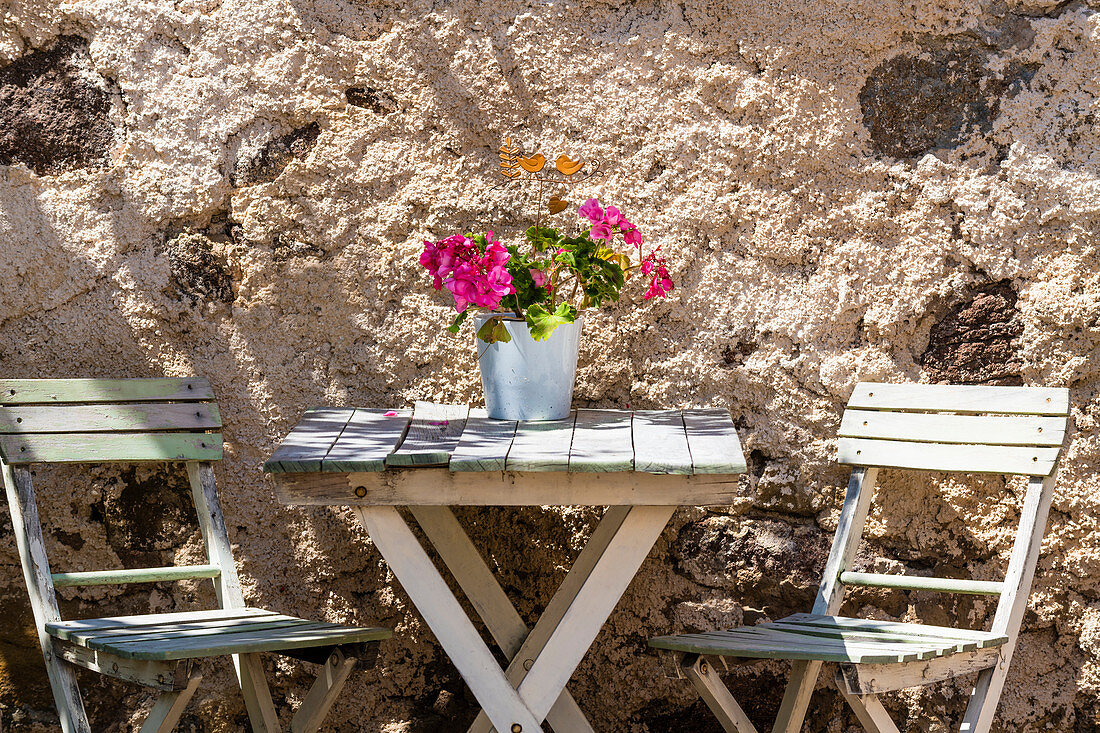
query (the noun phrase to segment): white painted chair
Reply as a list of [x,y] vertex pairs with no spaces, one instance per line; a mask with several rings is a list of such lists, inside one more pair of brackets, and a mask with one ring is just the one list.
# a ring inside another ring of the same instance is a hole
[[[876,733],[898,733],[879,699],[880,694],[977,672],[977,680],[958,730],[962,733],[985,733],[990,730],[1026,607],[1054,489],[1058,459],[1067,426],[1069,406],[1068,389],[859,383],[849,402],[840,426],[839,462],[853,467],[838,527],[813,609],[778,621],[726,631],[661,637],[651,640],[651,647],[682,653],[681,668],[728,733],[755,733],[755,727],[706,660],[706,656],[793,660],[793,669],[772,733],[793,733],[800,730],[823,662],[839,663],[836,685],[865,728]],[[1026,475],[1029,483],[1005,579],[999,582],[860,573],[849,570],[861,539],[879,469],[888,468]],[[1000,596],[991,629],[984,631],[838,617],[846,585],[994,595]]]
[[[152,688],[160,694],[140,730],[165,733],[174,727],[202,678],[192,660],[214,656],[232,656],[253,730],[273,733],[281,729],[259,658],[262,651],[322,664],[318,677],[290,723],[294,733],[316,732],[358,661],[372,661],[379,640],[390,637],[389,629],[356,627],[305,620],[245,605],[215,487],[212,461],[222,458],[221,419],[209,384],[202,378],[181,379],[120,379],[0,380],[0,466],[28,592],[49,679],[64,733],[91,733],[75,674],[77,667]],[[184,461],[208,560],[202,565],[53,573],[50,569],[37,510],[30,465],[38,463],[171,462]],[[54,587],[151,582],[211,578],[219,607],[211,610],[74,620],[61,620]]]

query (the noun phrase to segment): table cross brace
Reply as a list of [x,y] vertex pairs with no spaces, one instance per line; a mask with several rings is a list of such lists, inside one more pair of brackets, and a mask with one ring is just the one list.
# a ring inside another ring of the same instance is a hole
[[484,709],[470,733],[539,731],[544,717],[561,733],[588,732],[592,729],[564,687],[674,512],[674,506],[622,506],[609,508],[535,627],[530,632],[447,507],[412,506],[411,511],[510,661],[507,671],[501,669],[437,569],[394,507],[367,506],[354,509],[391,569]]

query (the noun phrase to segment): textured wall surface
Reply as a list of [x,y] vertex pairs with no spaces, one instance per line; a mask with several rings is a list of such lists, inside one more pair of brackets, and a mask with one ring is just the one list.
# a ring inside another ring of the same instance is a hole
[[[414,399],[476,402],[481,398],[470,337],[443,332],[447,309],[416,264],[421,240],[477,228],[516,233],[531,207],[520,192],[490,192],[501,138],[610,160],[609,174],[590,192],[619,205],[670,258],[679,287],[667,302],[641,304],[639,291],[588,321],[576,403],[610,407],[727,406],[736,418],[751,465],[736,506],[679,511],[570,684],[599,731],[718,730],[682,681],[671,680],[643,642],[654,633],[711,628],[808,609],[834,524],[843,472],[832,463],[841,408],[857,379],[1069,386],[1075,407],[1041,567],[998,724],[999,731],[1100,731],[1100,306],[1100,3],[1051,0],[709,0],[561,3],[328,0],[5,0],[0,11],[0,374],[19,377],[209,375],[227,421],[227,452],[217,474],[249,601],[298,614],[394,627],[376,669],[356,675],[330,720],[341,731],[461,731],[476,711],[468,691],[347,511],[279,507],[259,468],[277,440],[310,404],[403,405]],[[90,473],[39,470],[40,505],[55,568],[85,569],[196,561],[201,550],[182,475],[161,469],[96,468]],[[1022,493],[1015,482],[885,474],[860,565],[878,570],[997,578],[1004,565]],[[547,601],[598,516],[595,512],[485,509],[460,514],[530,621]],[[51,730],[55,722],[9,527],[0,524],[0,703],[5,730]],[[181,609],[213,601],[206,584],[62,590],[64,613],[76,616]],[[988,623],[987,600],[865,589],[851,594],[846,612],[936,622]],[[947,731],[960,711],[966,680],[898,694],[886,703],[904,731]],[[225,663],[212,664],[184,722],[196,731],[240,731],[245,717]],[[96,730],[127,730],[148,697],[135,687],[88,678],[85,687]],[[785,668],[767,662],[733,669],[727,679],[761,725],[774,713]],[[848,731],[856,723],[825,684],[813,702],[808,731]],[[269,666],[278,705],[300,701],[312,672],[276,660]]]

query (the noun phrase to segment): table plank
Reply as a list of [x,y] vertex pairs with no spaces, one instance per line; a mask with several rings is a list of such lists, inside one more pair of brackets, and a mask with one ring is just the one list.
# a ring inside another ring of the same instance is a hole
[[406,435],[399,448],[386,458],[386,466],[446,466],[462,434],[468,417],[469,409],[468,405],[446,405],[417,401]]
[[409,423],[412,411],[357,408],[321,464],[321,470],[327,472],[372,471],[384,471],[386,459],[401,442]]
[[285,474],[275,476],[274,486],[277,497],[283,503],[297,505],[363,506],[382,505],[413,506],[571,506],[660,505],[700,506],[732,504],[742,496],[737,475],[660,475],[630,472],[598,473],[570,473],[565,471],[497,472],[454,472],[442,467],[422,468],[418,467],[384,472]]
[[655,410],[651,411],[634,411],[632,424],[635,459],[634,464],[635,471],[657,474],[674,474],[687,475],[693,473],[693,464],[688,442],[682,413],[677,410]]
[[501,471],[505,469],[507,456],[517,428],[517,421],[510,421],[489,419],[485,409],[471,409],[465,427],[458,444],[451,456],[449,466],[451,471]]
[[264,465],[264,472],[275,473],[320,471],[324,459],[354,412],[354,408],[313,407],[306,410],[301,420],[286,437]]
[[569,455],[576,415],[575,411],[566,419],[553,421],[522,421],[518,424],[516,433],[506,460],[506,471],[568,471]]
[[732,474],[745,472],[746,464],[738,437],[728,410],[724,409],[699,409],[682,412],[695,474]]
[[632,438],[632,415],[631,411],[581,409],[576,411],[576,419],[569,454],[568,471],[573,472],[606,472],[629,471],[634,468],[634,452]]

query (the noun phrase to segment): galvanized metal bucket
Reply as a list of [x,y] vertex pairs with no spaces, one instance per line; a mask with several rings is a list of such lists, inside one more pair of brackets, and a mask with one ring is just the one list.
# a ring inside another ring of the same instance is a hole
[[[555,420],[567,417],[571,406],[580,338],[584,315],[579,315],[575,323],[557,326],[546,341],[534,341],[524,320],[513,317],[505,318],[504,322],[512,341],[487,344],[475,336],[486,407],[490,418],[512,420]],[[474,317],[475,333],[493,314],[480,314]]]

